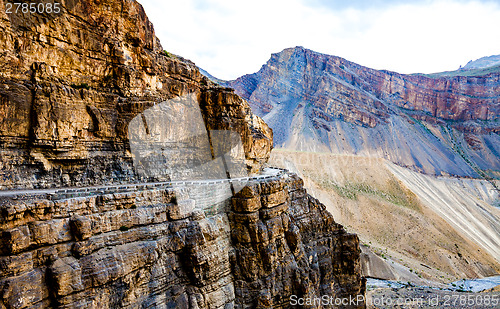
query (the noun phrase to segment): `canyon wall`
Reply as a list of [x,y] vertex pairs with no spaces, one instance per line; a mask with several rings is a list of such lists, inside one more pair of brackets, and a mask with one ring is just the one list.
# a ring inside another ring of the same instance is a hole
[[[360,256],[359,241],[356,235],[346,233],[319,202],[306,193],[302,180],[293,174],[285,174],[281,178],[251,183],[215,212],[201,209],[185,212],[172,189],[149,190],[58,200],[39,199],[35,200],[3,199],[0,203],[0,228],[2,235],[0,246],[0,308],[234,308],[289,308],[291,296],[310,298],[326,296],[340,299],[364,295],[364,280],[360,276]],[[364,301],[354,306],[340,308],[364,308]]]
[[[364,295],[364,280],[360,274],[358,238],[336,223],[323,205],[305,192],[301,179],[291,173],[269,180],[254,180],[234,197],[208,209],[196,207],[196,202],[178,195],[173,188],[147,188],[142,190],[109,194],[94,190],[85,197],[76,198],[63,195],[47,195],[42,189],[37,195],[20,192],[13,196],[0,195],[0,308],[290,308],[290,297],[356,297]],[[6,1],[0,1],[0,189],[10,194],[12,189],[47,188],[140,182],[134,171],[126,127],[134,117],[158,103],[191,93],[198,101],[207,130],[231,130],[240,133],[248,171],[257,174],[270,155],[273,133],[263,120],[252,114],[249,105],[230,89],[216,85],[201,75],[193,63],[163,50],[140,4],[129,0],[99,1],[62,1],[61,14],[5,14]],[[207,186],[201,193],[210,195],[217,186]],[[365,308],[364,302],[360,302],[352,308]]]
[[141,5],[134,1],[62,1],[62,12],[58,14],[7,14],[5,8],[6,0],[0,2],[0,152],[0,189],[17,188],[39,188],[59,186],[73,186],[114,182],[129,182],[135,179],[127,136],[127,126],[131,119],[146,109],[165,100],[191,93],[197,96],[208,129],[228,129],[239,132],[244,144],[249,172],[257,172],[268,157],[272,146],[272,132],[262,120],[252,114],[248,104],[229,89],[217,86],[201,75],[193,63],[165,51],[154,34],[154,30]]

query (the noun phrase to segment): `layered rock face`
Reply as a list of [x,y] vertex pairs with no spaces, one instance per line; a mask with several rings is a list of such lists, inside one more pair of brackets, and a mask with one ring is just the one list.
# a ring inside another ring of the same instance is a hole
[[[191,199],[183,199],[174,188],[153,189],[139,183],[140,191],[105,194],[95,190],[80,199],[58,194],[49,199],[42,190],[39,195],[0,196],[0,308],[290,308],[290,297],[320,297],[360,299],[364,294],[364,281],[360,275],[358,238],[337,225],[324,206],[304,192],[302,180],[292,174],[279,175],[270,180],[252,182],[235,196],[212,207],[202,207]],[[258,117],[253,115],[248,104],[231,90],[215,85],[201,75],[193,63],[163,51],[142,8],[137,2],[128,0],[102,1],[61,1],[62,12],[58,14],[0,14],[0,189],[95,185],[140,181],[134,172],[127,134],[128,122],[156,103],[192,93],[198,101],[207,130],[230,130],[238,132],[242,139],[247,169],[257,173],[268,158],[272,147],[272,130]],[[210,197],[216,186],[191,191]],[[365,308],[364,302],[359,302],[352,308]]]
[[[335,222],[323,205],[306,193],[302,180],[293,174],[285,174],[283,178],[251,183],[215,213],[200,211],[182,213],[171,189],[152,190],[59,200],[3,200],[0,205],[1,214],[0,227],[2,234],[0,265],[1,308],[239,308],[289,308],[293,295],[297,298],[316,298],[326,295],[334,299],[355,298],[364,294],[364,282],[360,276],[360,251],[357,235],[348,234]],[[354,306],[339,306],[339,308],[364,308],[364,301]],[[321,304],[310,307],[321,308]]]
[[433,78],[417,75],[404,75],[392,72],[369,69],[338,57],[321,54],[297,46],[272,55],[271,59],[256,73],[244,76],[227,84],[235,88],[236,92],[249,101],[254,109],[275,131],[275,145],[302,150],[316,150],[340,153],[382,156],[398,164],[431,174],[452,174],[462,176],[474,176],[498,177],[500,173],[500,128],[498,124],[500,113],[500,74],[494,73],[485,76],[467,77],[462,76]]
[[0,1],[0,69],[0,189],[35,187],[73,186],[135,180],[127,137],[127,126],[132,118],[157,103],[190,93],[196,93],[208,130],[227,129],[239,132],[243,141],[249,170],[255,173],[267,159],[272,146],[272,132],[262,120],[252,114],[248,104],[229,89],[216,86],[201,75],[195,65],[186,60],[166,53],[155,36],[152,24],[148,20],[141,5],[134,1],[61,1],[61,14],[7,14],[5,9],[6,1]]
[[[341,226],[335,223],[331,215],[320,202],[310,196],[303,187],[303,180],[293,175],[284,182],[270,182],[246,186],[232,201],[234,210],[229,216],[232,237],[235,248],[233,257],[236,300],[237,307],[244,308],[250,303],[258,308],[286,308],[293,304],[293,296],[306,299],[313,299],[325,295],[335,300],[354,299],[364,293],[364,280],[359,276],[360,268],[359,260],[360,254],[358,236],[351,234],[347,234]],[[343,308],[364,307],[364,303],[359,301],[358,306],[337,306]],[[311,308],[322,308],[321,304],[315,303]],[[331,301],[328,305],[337,303]]]

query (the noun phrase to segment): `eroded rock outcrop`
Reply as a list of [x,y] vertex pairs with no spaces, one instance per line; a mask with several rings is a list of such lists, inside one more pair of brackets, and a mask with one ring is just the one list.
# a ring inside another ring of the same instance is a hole
[[5,1],[0,2],[0,125],[0,189],[36,187],[72,186],[135,180],[127,138],[127,125],[133,117],[155,104],[171,98],[191,93],[196,93],[209,129],[228,129],[239,132],[244,143],[249,171],[256,172],[267,159],[272,146],[272,133],[265,123],[252,114],[248,104],[229,89],[217,86],[201,75],[193,63],[165,52],[154,34],[153,28],[140,4],[134,1],[117,0],[104,2],[83,0],[79,1],[61,1],[62,14],[6,14]]
[[[325,295],[334,298],[354,298],[364,294],[364,282],[360,275],[360,250],[357,236],[348,233],[334,221],[323,205],[306,193],[302,180],[293,174],[285,174],[283,178],[251,183],[215,213],[200,210],[180,215],[179,206],[172,189],[150,190],[51,201],[42,199],[34,201],[5,200],[0,204],[2,240],[0,247],[0,288],[2,308],[200,308],[289,308],[292,295],[305,298],[316,298]],[[364,308],[364,303],[360,303],[352,308]]]

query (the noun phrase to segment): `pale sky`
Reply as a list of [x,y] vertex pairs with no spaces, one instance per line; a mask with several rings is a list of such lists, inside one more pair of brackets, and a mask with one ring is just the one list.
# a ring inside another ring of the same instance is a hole
[[189,59],[216,77],[227,80],[258,71],[271,55],[288,47],[301,46],[323,53],[339,56],[365,66],[377,69],[385,69],[402,73],[431,73],[457,69],[461,65],[484,56],[500,54],[500,1],[436,0],[407,1],[397,0],[253,0],[249,1],[231,0],[139,0],[145,9],[165,50]]

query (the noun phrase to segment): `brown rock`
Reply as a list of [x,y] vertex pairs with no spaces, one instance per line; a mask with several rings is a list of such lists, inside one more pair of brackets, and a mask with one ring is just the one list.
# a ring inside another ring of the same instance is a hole
[[288,200],[288,191],[278,191],[268,195],[264,195],[262,198],[262,205],[266,208],[271,208],[284,203]]
[[31,243],[31,237],[29,229],[27,226],[20,226],[20,227],[8,230],[2,232],[2,245],[1,249],[4,254],[15,254],[29,247]]
[[[227,214],[222,207],[216,214],[207,212],[202,215],[168,221],[165,214],[169,206],[159,203],[170,191],[147,190],[136,194],[136,204],[130,205],[132,199],[116,194],[99,200],[100,206],[91,208],[92,213],[83,213],[84,205],[94,205],[96,197],[79,198],[64,203],[71,206],[64,213],[56,210],[48,214],[47,220],[26,219],[22,225],[3,230],[4,255],[0,260],[0,292],[4,297],[4,303],[9,306],[49,308],[54,301],[62,308],[86,307],[115,308],[142,306],[165,307],[170,305],[205,308],[269,306],[275,308],[289,304],[291,295],[302,297],[315,297],[327,294],[336,297],[354,296],[364,293],[363,281],[360,275],[360,258],[358,237],[345,232],[318,201],[306,194],[294,175],[289,175],[272,186],[287,192],[275,191],[271,195],[285,197],[285,202],[274,207],[257,209],[246,213],[231,212]],[[25,202],[25,209],[33,209],[44,202]],[[238,203],[246,200],[235,196],[231,205],[242,208]],[[11,215],[13,221],[3,222],[7,227],[20,221]],[[259,194],[249,199],[261,200],[267,196]],[[296,186],[285,186],[290,179],[295,179]],[[53,218],[65,214],[66,218]]]
[[2,299],[7,308],[23,308],[39,303],[40,307],[48,307],[48,302],[44,302],[49,296],[48,286],[44,283],[43,271],[39,269],[35,269],[16,277],[12,277],[2,281]]
[[85,240],[91,237],[93,233],[92,232],[92,222],[88,217],[80,216],[75,216],[71,221],[73,227],[73,231],[78,240]]
[[[305,194],[289,194],[302,189],[301,179],[291,175],[282,179],[262,182],[255,180],[234,198],[232,212],[228,203],[206,211],[195,210],[193,201],[176,197],[173,189],[150,190],[128,193],[114,193],[52,201],[27,197],[20,201],[1,201],[0,282],[1,306],[9,308],[170,308],[213,308],[286,307],[291,295],[319,295],[323,293],[349,295],[364,294],[364,288],[360,275],[357,237],[350,235],[346,236],[320,203]],[[127,125],[132,118],[158,102],[193,92],[198,98],[208,130],[232,130],[239,133],[243,141],[246,162],[249,172],[257,172],[268,157],[272,146],[272,131],[261,119],[253,115],[247,103],[229,89],[217,86],[201,76],[194,64],[180,57],[165,54],[142,8],[136,1],[99,1],[84,0],[64,2],[63,14],[42,19],[36,14],[8,15],[0,11],[0,45],[2,74],[0,81],[0,189],[15,188],[77,186],[136,181],[127,139]],[[324,288],[338,285],[338,290]]]
[[171,220],[179,220],[184,219],[192,215],[192,214],[195,209],[195,201],[191,199],[187,199],[185,200],[181,200],[180,202],[179,200],[177,204],[172,204],[170,205],[169,214]]
[[141,5],[135,1],[114,0],[105,4],[90,0],[81,0],[74,5],[64,4],[63,13],[46,22],[38,18],[38,14],[19,15],[2,13],[0,35],[3,39],[0,46],[2,75],[0,79],[0,148],[2,155],[0,170],[0,188],[73,186],[130,181],[135,179],[127,136],[128,124],[133,117],[159,102],[190,93],[197,94],[208,129],[238,131],[243,141],[249,171],[256,172],[267,161],[272,145],[272,132],[262,120],[253,115],[247,103],[229,89],[217,86],[201,75],[193,63],[180,57],[165,54]]
[[235,197],[242,198],[252,198],[258,196],[260,196],[261,189],[260,188],[260,183],[250,183],[244,187],[240,191],[236,193]]
[[262,207],[261,202],[259,197],[254,197],[252,198],[233,198],[232,201],[232,207],[233,211],[238,212],[253,212],[258,210]]
[[50,268],[50,273],[52,277],[53,281],[55,285],[54,290],[57,296],[61,297],[67,295],[84,290],[85,288],[82,281],[82,271],[79,262],[75,258],[71,257],[66,257],[68,258],[58,259],[52,264]]
[[24,273],[33,269],[33,257],[32,252],[28,252],[16,255],[6,256],[0,258],[0,277],[4,278],[17,276],[22,273]]
[[32,241],[38,246],[49,245],[60,243],[72,240],[72,236],[70,230],[69,219],[55,219],[51,220],[39,222],[33,222],[29,224],[29,227]]

